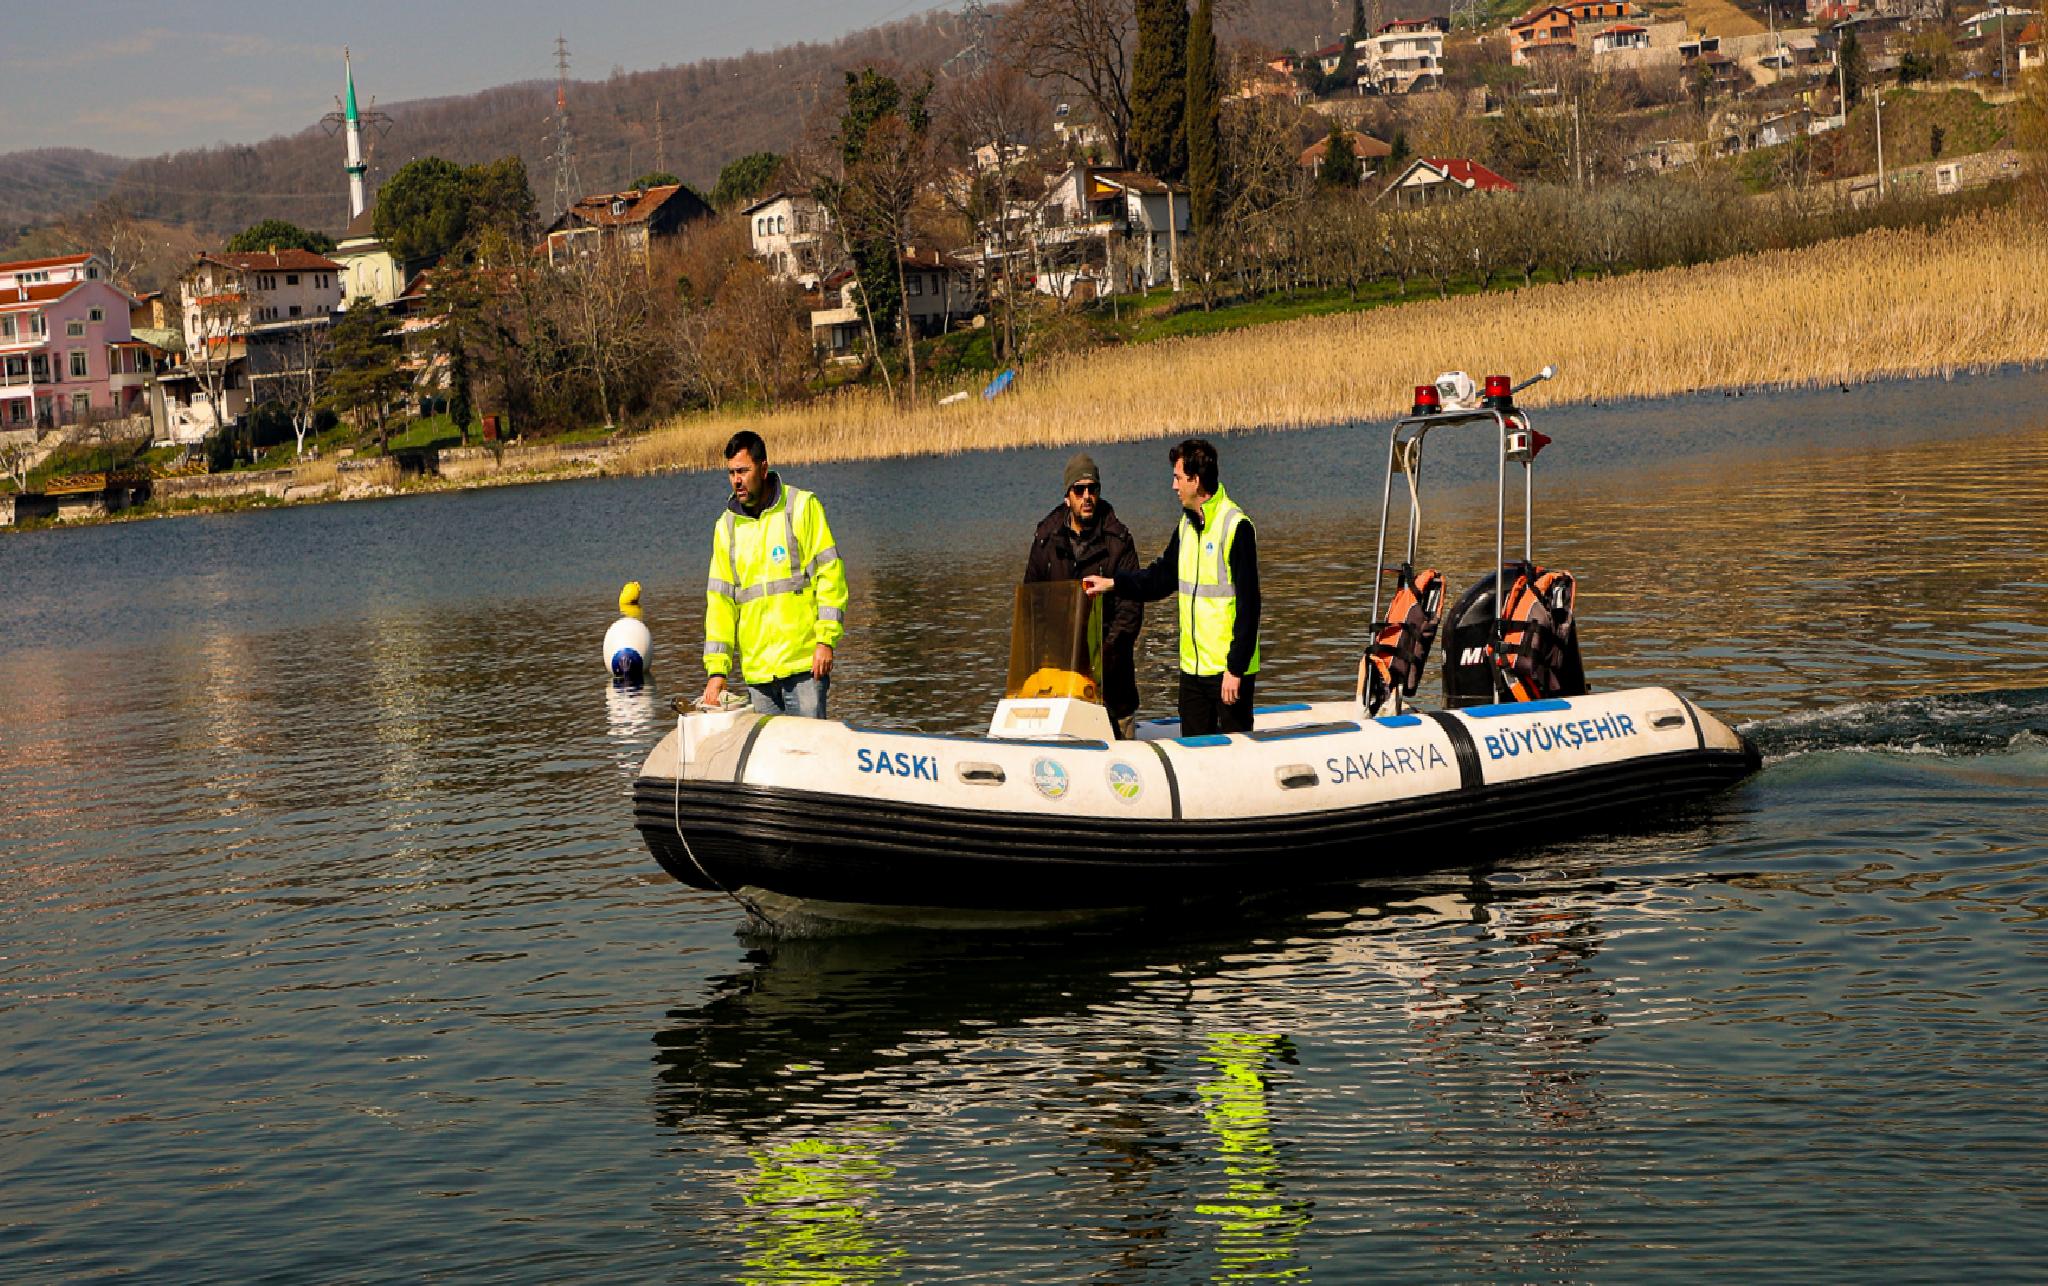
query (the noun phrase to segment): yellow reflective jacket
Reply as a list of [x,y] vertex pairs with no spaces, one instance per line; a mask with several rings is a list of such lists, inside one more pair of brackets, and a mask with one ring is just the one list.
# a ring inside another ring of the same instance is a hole
[[[1201,532],[1197,532],[1184,514],[1178,532],[1178,608],[1181,670],[1189,675],[1210,676],[1225,673],[1237,615],[1237,597],[1228,558],[1240,528],[1251,522],[1220,487],[1203,505]],[[1260,668],[1260,650],[1256,640],[1245,674],[1256,674]]]
[[837,646],[843,635],[848,594],[845,573],[821,504],[813,494],[784,484],[771,473],[774,498],[757,516],[748,516],[732,501],[715,526],[706,597],[704,661],[710,675],[729,675],[736,650],[742,659],[742,676],[748,683],[762,683],[810,671],[816,645]]

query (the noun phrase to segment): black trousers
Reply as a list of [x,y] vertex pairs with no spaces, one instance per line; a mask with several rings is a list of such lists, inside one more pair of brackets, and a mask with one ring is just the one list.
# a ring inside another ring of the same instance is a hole
[[1195,676],[1182,672],[1180,676],[1179,703],[1182,737],[1219,733],[1246,732],[1252,730],[1255,675],[1241,677],[1238,702],[1226,705],[1221,698],[1223,675]]

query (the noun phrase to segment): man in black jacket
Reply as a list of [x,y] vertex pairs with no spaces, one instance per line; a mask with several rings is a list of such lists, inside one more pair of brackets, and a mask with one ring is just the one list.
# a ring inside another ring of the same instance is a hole
[[[1119,571],[1136,571],[1140,566],[1134,539],[1101,493],[1100,473],[1091,457],[1084,453],[1073,456],[1065,468],[1065,498],[1037,527],[1024,574],[1024,583],[1080,579],[1090,575],[1112,576]],[[1133,651],[1142,625],[1143,606],[1135,598],[1110,594],[1103,603],[1102,685],[1106,710],[1120,737],[1132,737],[1138,700]]]

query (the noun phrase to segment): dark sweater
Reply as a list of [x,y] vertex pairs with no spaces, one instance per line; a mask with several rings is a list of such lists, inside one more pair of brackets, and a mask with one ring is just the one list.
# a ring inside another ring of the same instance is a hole
[[[1231,643],[1226,659],[1227,672],[1244,677],[1257,644],[1262,603],[1258,573],[1254,525],[1248,520],[1240,525],[1229,554],[1229,565],[1236,592],[1236,607]],[[1114,578],[1118,594],[1142,601],[1156,601],[1177,593],[1180,525],[1176,523],[1173,536],[1158,559],[1142,570],[1117,572]],[[1185,511],[1185,516],[1199,533],[1203,516],[1197,511]]]

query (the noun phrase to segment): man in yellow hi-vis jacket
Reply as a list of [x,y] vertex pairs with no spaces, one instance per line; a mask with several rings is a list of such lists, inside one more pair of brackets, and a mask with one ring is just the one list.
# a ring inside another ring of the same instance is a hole
[[704,659],[709,678],[700,702],[714,706],[722,700],[736,651],[756,712],[824,718],[835,647],[843,636],[848,593],[844,569],[820,502],[813,494],[787,485],[766,466],[767,448],[758,434],[743,429],[727,442],[725,452],[732,494],[715,528],[706,599]]
[[1155,601],[1177,593],[1181,667],[1179,701],[1182,736],[1253,731],[1255,681],[1261,666],[1260,627],[1262,603],[1253,523],[1220,486],[1218,452],[1205,440],[1189,439],[1169,449],[1173,489],[1183,508],[1181,521],[1160,557],[1147,568],[1083,577],[1082,585],[1090,596],[1110,592],[1139,601]]

